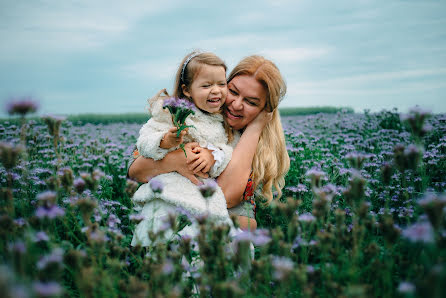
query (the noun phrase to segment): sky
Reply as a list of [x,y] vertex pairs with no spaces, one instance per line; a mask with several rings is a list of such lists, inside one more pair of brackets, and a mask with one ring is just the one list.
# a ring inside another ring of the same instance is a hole
[[163,88],[172,89],[174,76],[179,63],[186,54],[195,49],[214,52],[226,62],[230,71],[245,55],[260,54],[275,62],[286,79],[288,91],[280,107],[299,107],[322,106],[353,107],[358,113],[368,109],[374,112],[396,108],[403,113],[416,105],[436,113],[446,113],[446,0],[384,0],[378,1],[352,0],[323,1],[319,0],[191,1],[150,0],[140,1],[71,1],[50,0],[46,1],[0,0],[0,117],[5,115],[4,107],[11,99],[31,96],[40,103],[39,114],[122,113],[146,111],[146,100]]

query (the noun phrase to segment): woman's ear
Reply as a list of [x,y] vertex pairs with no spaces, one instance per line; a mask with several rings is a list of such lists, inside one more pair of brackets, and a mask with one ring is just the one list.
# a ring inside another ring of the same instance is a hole
[[181,85],[183,92],[183,94],[190,98],[191,96],[191,95],[188,89],[185,84],[183,84]]

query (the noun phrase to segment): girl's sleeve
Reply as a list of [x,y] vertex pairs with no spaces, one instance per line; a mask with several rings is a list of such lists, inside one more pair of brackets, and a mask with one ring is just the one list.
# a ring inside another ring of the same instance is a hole
[[150,158],[156,160],[160,160],[164,158],[167,153],[177,148],[173,148],[167,149],[160,148],[160,143],[163,137],[168,131],[172,125],[166,122],[158,121],[154,118],[152,118],[147,121],[140,130],[139,136],[137,140],[137,147],[139,154],[145,157]]
[[220,144],[214,145],[209,143],[206,147],[211,150],[213,150],[213,152],[212,153],[216,162],[214,164],[211,168],[209,172],[210,177],[215,178],[219,176],[224,170],[230,161],[232,156],[233,148],[230,146],[226,144]]

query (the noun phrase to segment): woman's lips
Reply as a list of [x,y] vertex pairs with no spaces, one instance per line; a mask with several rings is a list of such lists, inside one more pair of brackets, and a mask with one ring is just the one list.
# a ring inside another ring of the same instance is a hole
[[231,119],[239,119],[243,116],[233,114],[228,108],[227,111],[227,117]]

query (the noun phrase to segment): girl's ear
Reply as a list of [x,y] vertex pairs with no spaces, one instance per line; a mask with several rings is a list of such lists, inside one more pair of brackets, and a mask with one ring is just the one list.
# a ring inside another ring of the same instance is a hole
[[183,84],[181,85],[183,92],[183,94],[190,98],[191,96],[191,95],[188,89],[185,84]]

